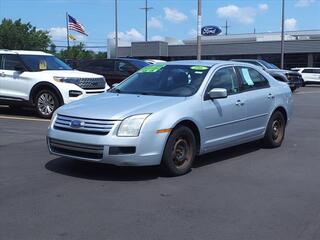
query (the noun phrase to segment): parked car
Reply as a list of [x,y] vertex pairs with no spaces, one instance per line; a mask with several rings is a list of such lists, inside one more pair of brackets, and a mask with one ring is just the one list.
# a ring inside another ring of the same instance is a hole
[[261,69],[250,64],[222,61],[176,61],[165,64],[157,64],[148,66],[140,70],[106,93],[61,107],[56,112],[48,128],[47,141],[50,153],[82,160],[120,165],[138,166],[153,165],[161,165],[166,172],[171,175],[181,175],[189,171],[196,156],[251,141],[261,139],[267,147],[279,147],[284,139],[285,128],[290,119],[292,110],[292,93],[287,84],[277,81]]
[[86,71],[102,75],[104,76],[109,86],[111,86],[114,84],[119,83],[140,69],[150,64],[144,61],[136,59],[126,58],[119,58],[117,59],[102,59],[88,60],[84,60],[79,63],[77,67],[78,70]]
[[280,69],[276,66],[263,60],[247,59],[234,59],[231,61],[243,62],[250,63],[260,67],[267,72],[277,80],[284,82],[286,82],[290,87],[292,91],[302,86],[303,86],[303,82],[302,75],[299,73],[293,71]]
[[320,84],[320,68],[308,67],[304,67],[306,68],[293,68],[290,70],[298,72],[301,74],[304,81],[304,84],[311,84],[313,83]]
[[35,107],[40,117],[46,118],[50,118],[55,110],[61,105],[92,95],[104,92],[109,88],[106,84],[104,77],[100,75],[72,70],[67,64],[50,54],[38,51],[22,51],[0,50],[0,104],[7,104],[13,107],[27,105]]

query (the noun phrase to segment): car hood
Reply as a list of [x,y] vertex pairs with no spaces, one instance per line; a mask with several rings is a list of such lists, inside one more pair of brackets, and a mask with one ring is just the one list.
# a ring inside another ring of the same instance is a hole
[[280,74],[284,75],[289,73],[291,75],[300,75],[300,73],[294,71],[279,69],[267,69],[267,72],[271,74]]
[[100,75],[87,72],[75,70],[48,70],[40,72],[48,76],[49,75],[53,77],[55,76],[58,77],[67,77],[84,78],[99,78],[104,77]]
[[77,117],[99,119],[121,120],[129,116],[137,114],[153,113],[181,102],[185,101],[186,97],[176,97],[154,96],[127,94],[103,93],[98,95],[90,97],[65,105],[58,109],[57,113],[68,116]]

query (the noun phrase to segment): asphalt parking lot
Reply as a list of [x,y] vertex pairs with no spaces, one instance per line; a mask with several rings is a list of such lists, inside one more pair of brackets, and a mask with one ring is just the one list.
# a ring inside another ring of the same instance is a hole
[[277,149],[263,149],[255,142],[220,151],[198,158],[192,172],[184,176],[173,178],[165,178],[156,167],[132,168],[118,167],[81,162],[49,155],[46,147],[45,138],[48,121],[39,119],[29,110],[14,112],[5,107],[0,107],[0,239],[6,240],[71,239],[138,239],[193,239],[197,240],[220,239],[269,240],[320,239],[320,87],[313,86],[301,89],[294,96],[295,103],[293,120],[288,127],[283,145]]

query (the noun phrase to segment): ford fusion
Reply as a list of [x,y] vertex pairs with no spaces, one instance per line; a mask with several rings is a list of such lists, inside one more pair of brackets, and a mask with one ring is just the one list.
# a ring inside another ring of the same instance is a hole
[[284,138],[286,125],[290,119],[292,106],[292,98],[291,91],[287,84],[277,81],[261,69],[249,64],[236,62],[218,61],[176,61],[163,64],[151,65],[143,68],[118,85],[112,88],[109,92],[83,99],[61,107],[55,112],[48,130],[47,140],[49,151],[53,154],[88,161],[112,164],[122,166],[141,166],[160,165],[167,174],[175,176],[184,174],[190,171],[195,157],[199,155],[251,141],[261,139],[264,145],[271,148],[280,146]]

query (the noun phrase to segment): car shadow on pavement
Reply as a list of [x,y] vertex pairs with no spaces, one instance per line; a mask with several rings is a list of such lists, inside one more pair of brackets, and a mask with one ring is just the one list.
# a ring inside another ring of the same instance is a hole
[[[47,170],[57,173],[69,176],[94,180],[111,181],[142,181],[155,179],[161,177],[167,177],[161,171],[160,167],[156,166],[148,167],[122,167],[99,163],[81,161],[63,157],[60,157],[47,162],[45,166]],[[194,163],[192,168],[197,168],[223,161],[259,150],[261,148],[261,144],[258,140],[254,142],[248,143],[233,147],[221,150],[198,157]]]
[[36,111],[33,109],[29,107],[16,107],[10,108],[9,106],[1,105],[0,106],[0,114],[11,116],[29,117],[38,117]]
[[115,166],[107,164],[98,163],[81,161],[63,157],[61,157],[52,160],[46,163],[45,167],[50,171],[69,176],[94,180],[111,181],[143,181],[148,180],[155,179],[161,176],[161,170],[157,167],[125,167]]
[[224,149],[209,153],[198,157],[194,163],[192,168],[197,168],[223,161],[234,158],[239,156],[248,154],[248,153],[256,151],[262,148],[261,141],[253,141],[255,142],[251,142],[243,144],[237,146]]

